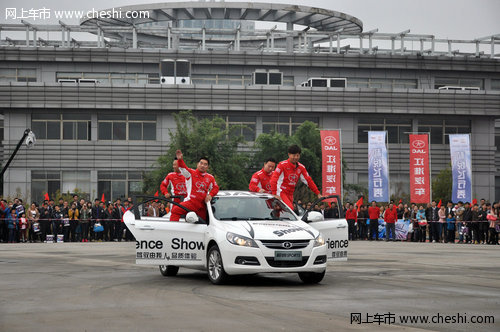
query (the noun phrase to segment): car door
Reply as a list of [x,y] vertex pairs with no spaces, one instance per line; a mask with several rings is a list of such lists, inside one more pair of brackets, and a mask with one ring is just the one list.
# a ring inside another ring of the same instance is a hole
[[172,222],[165,218],[142,217],[131,222],[134,217],[131,213],[123,218],[136,239],[136,264],[169,265],[195,267],[204,267],[206,263],[206,253],[205,234],[208,226],[205,224],[199,224],[187,223],[183,221],[176,222]]
[[327,257],[328,261],[347,261],[348,247],[349,243],[348,238],[348,232],[347,221],[344,219],[327,219],[322,221],[310,222],[309,225],[319,231],[320,231],[323,236],[327,246]]

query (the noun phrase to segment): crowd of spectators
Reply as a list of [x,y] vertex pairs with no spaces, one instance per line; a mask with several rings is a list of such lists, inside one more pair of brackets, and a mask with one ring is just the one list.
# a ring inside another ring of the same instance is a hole
[[385,223],[385,240],[395,240],[395,225],[398,220],[403,220],[410,223],[407,240],[414,242],[429,242],[481,244],[499,244],[500,223],[499,219],[500,203],[491,204],[482,199],[479,203],[474,204],[459,202],[455,205],[452,201],[442,205],[436,201],[426,204],[404,204],[400,201],[398,205],[392,201],[388,204],[380,204],[374,201],[367,205],[346,203],[339,209],[335,202],[330,204],[322,203],[314,206],[310,203],[297,202],[295,208],[298,213],[298,205],[305,210],[311,209],[320,212],[327,218],[335,218],[344,217],[348,223],[349,240],[379,240],[379,224]]
[[123,222],[123,214],[134,205],[131,198],[123,201],[117,199],[113,202],[105,202],[95,199],[93,203],[84,199],[80,199],[78,195],[74,195],[73,200],[69,202],[60,197],[57,204],[54,200],[46,200],[40,205],[33,203],[26,207],[18,197],[9,202],[3,199],[0,202],[0,242],[8,243],[31,242],[55,242],[59,241],[70,242],[109,241],[129,241],[136,240]]
[[[488,244],[499,244],[500,223],[499,219],[500,203],[491,204],[482,199],[479,204],[474,204],[459,202],[455,204],[451,202],[441,206],[434,201],[425,205],[397,203],[397,205],[392,201],[384,206],[374,201],[369,205],[346,203],[339,209],[335,202],[329,204],[323,203],[314,206],[310,203],[294,202],[296,212],[300,213],[306,210],[314,210],[320,212],[327,218],[345,218],[348,223],[349,240],[379,240],[379,222],[384,221],[386,232],[385,240],[395,240],[395,224],[399,219],[410,223],[407,240],[414,242],[428,242]],[[125,200],[117,199],[113,202],[104,202],[98,199],[91,202],[74,195],[71,203],[60,197],[58,204],[53,200],[46,200],[40,205],[33,203],[28,206],[23,204],[22,199],[16,198],[12,201],[0,200],[0,242],[6,243],[33,242],[75,242],[110,241],[131,241],[135,239],[123,221],[123,214],[134,206],[130,197]],[[141,212],[145,215],[161,217],[169,213],[169,206],[162,203],[153,201]]]

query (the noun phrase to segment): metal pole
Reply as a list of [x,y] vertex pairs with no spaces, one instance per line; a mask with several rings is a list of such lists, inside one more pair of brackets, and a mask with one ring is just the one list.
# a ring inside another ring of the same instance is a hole
[[133,48],[136,49],[137,49],[137,30],[135,26],[133,28],[133,39],[132,44],[133,42]]
[[494,58],[495,54],[495,50],[494,52],[495,46],[495,38],[493,35],[491,38],[491,49],[490,58]]
[[4,180],[3,179],[3,176],[5,172],[14,158],[21,146],[25,138],[27,137],[31,130],[30,129],[26,129],[22,137],[18,143],[14,151],[11,155],[5,166],[3,168],[0,175],[0,179]]
[[206,30],[205,25],[202,30],[202,50],[205,50],[206,36]]
[[167,49],[171,49],[171,30],[170,25],[167,29]]

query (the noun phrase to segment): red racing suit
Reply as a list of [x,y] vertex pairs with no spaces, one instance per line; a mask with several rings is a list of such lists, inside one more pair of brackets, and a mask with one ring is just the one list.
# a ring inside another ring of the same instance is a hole
[[271,188],[272,194],[279,195],[283,201],[293,210],[293,195],[296,185],[300,179],[305,184],[317,195],[320,193],[317,187],[305,168],[301,163],[297,163],[297,165],[292,164],[288,159],[278,164],[271,178]]
[[271,185],[270,183],[273,172],[267,173],[262,169],[253,174],[249,185],[249,190],[253,192],[258,192],[261,190],[259,189],[264,189],[266,193],[271,193]]
[[[217,195],[219,188],[213,176],[207,173],[202,173],[196,169],[192,169],[187,167],[183,159],[179,159],[178,162],[179,167],[182,174],[186,179],[186,185],[189,196],[180,204],[188,209],[197,213],[197,215],[206,220],[206,208],[205,199],[208,193],[213,197]],[[181,215],[184,215],[188,212],[175,204],[171,211],[170,221],[179,221]]]
[[[186,184],[186,178],[181,173],[171,172],[165,178],[160,185],[160,189],[163,194],[164,195],[168,193],[172,196],[183,196],[185,199],[187,195]],[[181,199],[177,198],[173,200],[178,203],[181,202]],[[169,184],[171,188],[169,193],[168,189]]]

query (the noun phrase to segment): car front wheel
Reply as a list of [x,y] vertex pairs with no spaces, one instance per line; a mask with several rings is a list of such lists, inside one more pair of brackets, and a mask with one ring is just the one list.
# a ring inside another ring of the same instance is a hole
[[315,284],[321,282],[325,275],[325,272],[327,271],[324,271],[320,273],[308,272],[302,272],[298,273],[300,279],[306,284]]
[[210,280],[213,284],[219,285],[224,283],[227,281],[228,277],[224,269],[222,258],[220,251],[217,245],[213,245],[209,250],[207,257],[207,273]]
[[160,265],[159,267],[160,271],[163,276],[176,276],[179,270],[179,268],[178,266],[166,265]]

